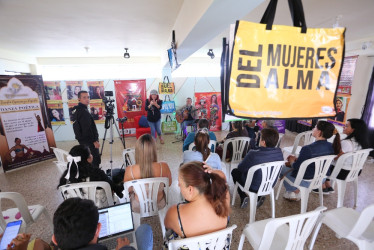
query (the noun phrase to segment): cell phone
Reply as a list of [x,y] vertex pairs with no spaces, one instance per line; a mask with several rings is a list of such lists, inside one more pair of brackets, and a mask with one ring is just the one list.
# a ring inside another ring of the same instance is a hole
[[18,221],[9,222],[6,227],[0,244],[0,250],[6,250],[8,245],[9,244],[10,244],[13,239],[17,236],[20,230],[22,222],[22,220],[18,220]]

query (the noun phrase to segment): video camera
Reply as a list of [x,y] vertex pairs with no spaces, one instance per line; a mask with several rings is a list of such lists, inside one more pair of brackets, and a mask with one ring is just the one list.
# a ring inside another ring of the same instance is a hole
[[105,91],[105,97],[103,99],[104,105],[105,103],[106,116],[110,116],[114,114],[114,104],[115,100],[110,98],[113,97],[113,91]]

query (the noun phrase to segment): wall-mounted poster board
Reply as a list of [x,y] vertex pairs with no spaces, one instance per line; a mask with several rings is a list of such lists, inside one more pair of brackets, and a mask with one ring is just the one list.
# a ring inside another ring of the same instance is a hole
[[4,171],[12,170],[27,165],[55,157],[52,148],[56,146],[55,141],[48,114],[44,89],[43,81],[41,76],[33,76],[0,76],[0,153]]

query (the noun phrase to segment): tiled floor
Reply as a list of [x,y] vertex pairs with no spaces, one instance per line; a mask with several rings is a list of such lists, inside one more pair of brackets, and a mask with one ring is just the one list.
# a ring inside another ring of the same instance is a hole
[[[25,198],[28,204],[40,204],[45,205],[51,216],[63,199],[57,189],[59,174],[56,167],[51,160],[0,175],[0,189],[3,191],[12,191],[21,193]],[[169,198],[170,204],[178,203],[179,193],[177,183],[177,174],[179,165],[182,160],[182,142],[172,143],[176,140],[174,135],[165,135],[166,144],[162,145],[158,144],[158,158],[168,163],[171,169],[174,181],[170,190]],[[357,210],[361,211],[367,206],[374,203],[374,195],[370,194],[374,188],[374,164],[367,162],[359,179],[359,195],[357,205]],[[315,243],[315,249],[358,249],[355,245],[347,240],[336,238],[334,233],[323,225]],[[245,225],[249,220],[249,209],[240,209],[238,196],[232,209],[230,223],[239,226],[234,231],[232,249],[237,249],[241,233]],[[276,217],[286,216],[296,214],[300,212],[300,202],[289,202],[280,197],[276,202]],[[49,227],[44,218],[39,221],[30,227],[29,231],[35,237],[40,237],[47,241],[50,241],[53,229]],[[159,249],[162,241],[161,232],[159,222],[157,217],[143,219],[141,223],[148,223],[152,226],[154,233],[154,249]],[[122,163],[122,147],[118,138],[116,139],[113,148],[113,167],[121,167]],[[269,199],[266,199],[264,205],[256,211],[256,220],[266,219],[271,217],[271,211]],[[337,197],[337,192],[328,196],[324,196],[324,205],[329,209],[336,207]],[[106,169],[110,168],[109,160],[110,160],[109,146],[107,143],[104,148],[104,152],[102,160],[102,167]],[[348,185],[344,205],[348,207],[353,207],[353,192],[352,185]],[[319,207],[318,195],[311,194],[309,200],[308,207],[308,211]],[[281,147],[290,146],[293,142],[295,135],[294,133],[287,132],[281,144]],[[72,142],[57,142],[57,147],[68,150],[77,143]],[[135,143],[135,138],[126,138],[126,147],[133,147]],[[223,138],[227,132],[217,132],[217,139]],[[246,241],[244,249],[251,249],[250,245]],[[8,207],[10,203],[2,203],[3,207]],[[232,183],[230,183],[232,193]]]

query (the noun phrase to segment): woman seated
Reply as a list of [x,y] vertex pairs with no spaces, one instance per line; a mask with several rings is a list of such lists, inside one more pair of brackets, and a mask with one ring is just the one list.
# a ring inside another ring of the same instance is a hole
[[222,171],[212,169],[209,167],[205,169],[202,162],[195,161],[184,164],[179,170],[178,180],[181,193],[186,202],[171,206],[167,212],[164,222],[167,230],[166,237],[166,241],[178,238],[192,237],[209,233],[224,229],[227,225],[230,211],[230,198],[225,176]]
[[[243,129],[242,122],[243,121],[235,121],[231,123],[232,129],[232,131],[228,133],[226,137],[221,141],[219,146],[217,147],[216,151],[219,155],[222,158],[223,152],[223,143],[228,139],[238,137],[249,137],[246,129]],[[231,161],[233,147],[231,143],[229,143],[227,147],[226,158],[227,159],[222,159],[223,160]],[[251,145],[246,145],[245,149],[243,153],[243,158],[244,158],[249,149],[248,147]]]
[[93,160],[93,157],[88,147],[84,145],[76,145],[71,149],[69,153],[75,159],[69,162],[67,168],[61,177],[58,187],[66,184],[92,181],[104,181],[108,183],[111,187],[112,191],[116,193],[118,197],[122,198],[123,185],[115,185],[112,181],[106,174],[103,170],[93,167],[91,164]]
[[[338,154],[337,149],[340,145],[340,138],[333,124],[325,121],[319,121],[313,130],[312,135],[317,140],[309,145],[303,146],[297,159],[295,156],[290,155],[287,160],[286,165],[287,167],[283,168],[281,175],[286,176],[289,180],[294,181],[298,173],[301,164],[306,160],[316,157],[321,156]],[[300,200],[300,191],[295,187],[291,185],[284,181],[284,185],[286,189],[286,193],[284,194],[284,198],[288,200],[294,200],[292,201]],[[307,168],[303,179],[312,179],[314,176],[315,167],[314,164],[310,164]],[[333,145],[326,140],[336,134],[334,141],[334,145],[338,145],[337,146],[334,151]],[[309,186],[309,182],[302,181],[300,185],[307,187]]]
[[[347,137],[341,141],[341,150],[338,155],[336,159],[342,155],[342,154],[359,150],[368,148],[369,146],[368,139],[368,135],[367,131],[368,131],[366,123],[360,119],[348,119],[348,120],[343,129],[343,133],[347,135]],[[345,180],[349,173],[351,169],[352,163],[352,159],[347,159],[344,163],[343,167],[337,176],[337,178],[341,180]],[[330,181],[326,181],[323,187],[323,194],[329,193],[333,193],[334,189],[331,186]],[[329,171],[331,175],[333,168]]]
[[[135,152],[135,159],[137,164],[127,167],[125,172],[124,181],[129,181],[139,179],[151,178],[162,177],[167,177],[169,180],[169,187],[172,183],[172,179],[170,170],[168,164],[165,162],[157,162],[156,144],[155,141],[150,134],[145,134],[140,136],[136,143]],[[139,200],[132,187],[127,191],[129,191],[130,197],[132,204],[132,208],[134,212],[140,212],[140,207]],[[163,208],[166,204],[164,188],[161,184],[158,194],[158,207],[159,209]]]
[[215,169],[221,170],[222,169],[219,155],[215,153],[212,153],[209,147],[210,138],[209,136],[209,132],[207,128],[202,128],[204,129],[199,129],[195,135],[194,142],[196,146],[193,152],[188,150],[183,152],[183,164],[189,162],[194,161],[207,162],[205,163]]

